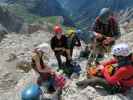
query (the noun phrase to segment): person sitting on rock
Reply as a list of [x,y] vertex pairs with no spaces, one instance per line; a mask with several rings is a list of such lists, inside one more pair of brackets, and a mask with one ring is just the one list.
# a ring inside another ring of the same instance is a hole
[[58,61],[59,69],[62,69],[63,63],[61,57],[62,56],[64,56],[66,59],[66,63],[69,63],[71,61],[70,50],[68,48],[68,44],[67,46],[68,41],[66,36],[62,34],[62,28],[59,26],[55,26],[54,28],[54,32],[55,36],[53,38],[52,36],[51,43],[51,47],[55,54],[57,61]]
[[120,30],[117,22],[110,9],[108,8],[103,8],[100,12],[99,16],[97,17],[93,26],[92,29],[94,36],[92,40],[92,42],[93,40],[92,45],[96,45],[94,47],[96,46],[97,49],[96,53],[97,51],[98,58],[103,58],[105,52],[106,52],[110,51],[108,50],[107,49],[108,46],[109,48],[112,47],[113,43],[114,45],[115,40],[119,38],[120,36]]
[[48,65],[48,62],[47,64],[50,54],[49,56],[50,52],[50,45],[46,44],[48,43],[43,43],[36,47],[32,54],[32,66],[35,71],[39,73],[40,76],[39,77],[37,81],[37,83],[39,86],[43,86],[43,83],[49,83],[45,86],[47,86],[48,90],[49,93],[53,93],[55,92],[58,96],[61,95],[61,92],[63,88],[65,85],[66,81],[65,77],[59,74]]
[[46,43],[42,43],[44,44],[41,44],[35,48],[35,49],[32,54],[32,66],[35,71],[39,73],[40,76],[37,81],[38,85],[39,85],[41,86],[43,82],[48,81],[48,79],[50,83],[49,88],[50,91],[54,91],[53,85],[52,83],[54,75],[54,72],[51,67],[50,68],[47,64],[49,57],[50,46]]
[[81,81],[80,81],[76,84],[80,87],[85,87],[89,85],[94,86],[99,85],[104,87],[109,93],[124,92],[132,87],[133,87],[133,56],[127,44],[123,43],[119,44],[116,44],[112,49],[112,53],[114,57],[115,58],[109,59],[111,60],[101,62],[101,65],[97,66],[97,70],[101,70],[101,75],[102,73],[103,78],[97,77],[95,77]]

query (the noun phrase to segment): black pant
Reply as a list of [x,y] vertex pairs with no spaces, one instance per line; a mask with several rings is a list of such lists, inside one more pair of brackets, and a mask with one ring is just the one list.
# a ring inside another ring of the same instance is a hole
[[52,76],[46,76],[49,78],[45,79],[44,76],[45,75],[40,74],[40,77],[38,77],[37,82],[38,85],[41,86],[42,86],[43,82],[48,82],[48,88],[47,86],[48,90],[46,90],[50,93],[51,93],[55,92],[54,81],[54,77]]
[[66,62],[69,62],[68,54],[65,52],[61,51],[59,52],[55,52],[55,55],[60,69],[61,67],[62,69],[62,64],[61,55],[65,57],[66,58]]

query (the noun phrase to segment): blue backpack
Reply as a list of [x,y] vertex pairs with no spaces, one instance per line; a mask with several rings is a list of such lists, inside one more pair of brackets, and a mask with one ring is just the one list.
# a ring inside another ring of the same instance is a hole
[[73,68],[73,73],[75,73],[79,75],[80,75],[81,67],[77,62],[72,62],[72,67],[73,65],[72,70]]

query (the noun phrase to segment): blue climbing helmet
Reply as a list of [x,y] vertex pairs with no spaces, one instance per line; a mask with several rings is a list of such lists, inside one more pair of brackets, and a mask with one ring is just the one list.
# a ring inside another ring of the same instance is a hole
[[42,96],[42,91],[40,87],[38,85],[34,84],[31,85],[25,88],[22,92],[21,96],[22,100],[40,100],[41,94]]
[[82,32],[82,30],[78,29],[76,31],[77,34],[81,34]]

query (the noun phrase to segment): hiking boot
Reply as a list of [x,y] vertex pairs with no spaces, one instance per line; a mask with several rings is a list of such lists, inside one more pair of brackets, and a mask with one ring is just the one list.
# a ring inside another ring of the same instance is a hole
[[48,93],[54,93],[56,91],[54,87],[52,85],[48,87]]

